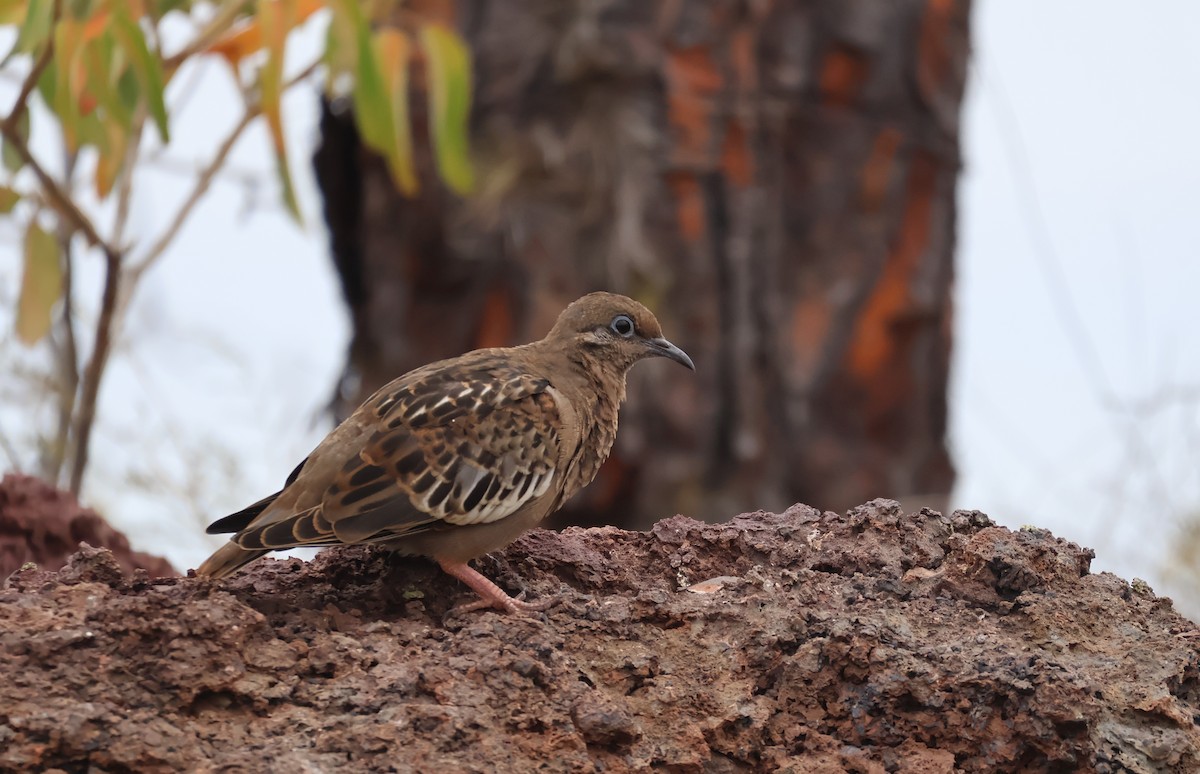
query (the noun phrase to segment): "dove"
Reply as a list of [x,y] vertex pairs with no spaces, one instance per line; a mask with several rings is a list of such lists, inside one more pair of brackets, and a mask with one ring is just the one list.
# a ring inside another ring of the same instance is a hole
[[415,369],[382,387],[339,425],[292,471],[281,490],[208,526],[209,534],[233,533],[230,540],[197,568],[197,575],[221,579],[270,551],[349,544],[380,544],[405,555],[427,557],[479,595],[466,609],[493,607],[510,614],[543,609],[554,599],[534,603],[512,597],[467,563],[503,547],[544,520],[593,479],[613,447],[629,369],[643,359],[662,357],[696,370],[690,356],[666,339],[655,316],[643,304],[622,295],[599,292],[586,295],[566,307],[544,339],[516,347],[481,349]]

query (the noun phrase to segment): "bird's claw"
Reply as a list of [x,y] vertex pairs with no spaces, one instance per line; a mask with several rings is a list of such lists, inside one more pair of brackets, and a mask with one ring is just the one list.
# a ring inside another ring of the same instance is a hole
[[533,602],[525,601],[526,592],[523,591],[515,597],[508,596],[492,598],[481,598],[474,601],[456,606],[446,613],[446,617],[453,617],[484,609],[493,609],[510,614],[519,615],[542,612],[563,601],[555,595]]

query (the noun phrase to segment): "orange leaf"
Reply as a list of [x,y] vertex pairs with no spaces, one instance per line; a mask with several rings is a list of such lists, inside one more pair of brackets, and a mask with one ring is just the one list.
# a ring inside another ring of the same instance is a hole
[[263,47],[261,26],[256,20],[245,24],[221,37],[207,48],[205,52],[219,55],[226,59],[230,66],[236,69],[241,60],[259,50]]
[[85,43],[98,37],[107,30],[110,23],[110,13],[106,10],[100,10],[84,24],[82,38]]
[[409,196],[416,195],[418,185],[413,160],[413,154],[408,106],[408,63],[411,53],[411,44],[409,38],[398,30],[386,28],[376,33],[373,43],[385,92],[384,98],[390,107],[391,120],[390,135],[384,148],[394,180],[402,192]]
[[[241,60],[263,49],[265,45],[261,19],[252,19],[225,33],[206,49],[204,52],[223,56],[234,70],[239,66]],[[293,26],[303,23],[314,13],[324,7],[322,0],[295,0]]]
[[97,162],[94,182],[97,197],[102,200],[108,197],[123,165],[128,147],[128,135],[123,127],[115,121],[109,120],[104,127],[108,140],[108,148],[100,153]]
[[281,107],[283,84],[283,68],[287,35],[294,25],[297,0],[267,0],[259,6],[259,21],[268,55],[260,76],[262,112],[267,122],[275,152],[277,167],[285,205],[298,222],[301,217],[292,181],[282,122]]

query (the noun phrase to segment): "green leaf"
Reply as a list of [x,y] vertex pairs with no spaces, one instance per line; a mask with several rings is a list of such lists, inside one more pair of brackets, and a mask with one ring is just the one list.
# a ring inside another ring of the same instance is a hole
[[103,200],[110,194],[123,166],[128,151],[129,133],[118,122],[110,120],[99,126],[100,136],[96,144],[99,151],[94,178],[95,190],[98,199]]
[[23,24],[27,14],[27,0],[0,0],[0,25],[14,25]]
[[357,62],[357,49],[358,29],[356,17],[362,15],[357,3],[340,1],[333,4],[331,17],[326,36],[326,44],[323,60],[326,67],[326,91],[332,96],[345,96],[336,92],[341,76],[354,73]]
[[469,156],[468,125],[472,85],[471,61],[470,52],[461,37],[451,29],[437,24],[427,24],[420,28],[420,40],[425,53],[432,110],[430,112],[430,133],[434,141],[438,169],[443,179],[452,190],[461,195],[469,193],[474,185],[474,176]]
[[100,120],[95,111],[81,117],[76,127],[77,137],[80,147],[89,146],[95,148],[102,157],[109,152],[109,134],[105,124]]
[[116,46],[112,35],[104,34],[88,45],[84,55],[87,68],[87,90],[104,110],[106,121],[116,121],[126,132],[133,126],[133,106],[126,102],[118,90],[119,79],[125,59],[124,55]]
[[11,213],[15,206],[20,200],[21,196],[17,191],[7,186],[0,186],[0,214],[7,214]]
[[404,195],[412,196],[417,193],[418,186],[414,163],[408,104],[408,64],[410,56],[410,40],[406,35],[396,29],[382,29],[374,36],[372,48],[379,67],[385,98],[389,107],[388,132],[385,145],[381,148],[387,159],[393,180]]
[[54,74],[52,98],[47,100],[59,121],[67,147],[71,152],[79,148],[78,126],[80,121],[79,95],[82,90],[82,73],[76,62],[81,53],[82,23],[72,19],[64,19],[56,25],[54,33],[56,54],[52,67],[47,67],[46,74]]
[[342,0],[336,7],[330,30],[331,72],[340,57],[352,52],[354,56],[354,84],[353,95],[355,120],[364,143],[385,157],[394,181],[399,189],[408,196],[416,193],[417,186],[408,113],[408,87],[407,68],[411,45],[407,36],[395,29],[384,29],[372,36],[369,21],[364,14],[360,4],[351,0]]
[[[22,169],[24,165],[24,160],[17,150],[6,141],[0,147],[0,159],[6,169],[14,174]],[[30,113],[26,107],[18,116],[14,126],[15,132],[28,147],[30,132]]]
[[151,4],[150,12],[156,20],[162,18],[168,13],[172,11],[180,11],[186,14],[191,12],[193,4],[192,0],[154,0]]
[[30,0],[18,37],[13,49],[13,53],[32,53],[40,48],[49,40],[53,19],[54,0]]
[[69,15],[77,19],[85,20],[91,17],[95,8],[96,0],[65,0],[65,9]]
[[150,115],[154,120],[163,144],[169,143],[168,119],[164,99],[165,80],[160,59],[149,50],[142,29],[130,15],[125,3],[116,2],[113,23],[113,31],[118,41],[129,57],[131,65],[148,105]]
[[274,148],[278,175],[280,180],[284,202],[289,212],[297,222],[302,222],[291,174],[282,122],[281,106],[283,86],[283,68],[287,36],[295,18],[294,2],[265,2],[259,6],[258,22],[261,26],[264,46],[267,51],[267,58],[260,72],[261,102]]
[[340,3],[354,27],[356,37],[355,48],[357,55],[355,71],[353,100],[355,109],[355,116],[362,138],[367,145],[382,152],[389,142],[392,134],[391,121],[391,110],[386,89],[372,44],[369,24],[357,0],[344,0]]
[[130,68],[125,67],[116,81],[117,96],[123,105],[125,111],[131,114],[136,110],[140,100],[140,91],[137,77]]
[[58,243],[55,236],[41,229],[34,218],[30,223],[25,235],[23,276],[17,308],[16,332],[21,342],[31,346],[41,340],[50,331],[52,319],[51,314],[54,305],[61,295],[63,287]]

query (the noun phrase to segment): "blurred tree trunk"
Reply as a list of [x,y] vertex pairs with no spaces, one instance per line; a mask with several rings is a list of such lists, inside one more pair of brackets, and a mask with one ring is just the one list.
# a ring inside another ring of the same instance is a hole
[[[432,174],[425,140],[421,197],[407,201],[393,189],[382,162],[361,148],[349,118],[326,104],[315,163],[355,333],[339,409],[343,414],[379,385],[417,365],[477,347],[523,342],[541,336],[567,302],[592,289],[633,294],[657,312],[669,337],[694,356],[698,374],[658,362],[635,369],[617,447],[597,482],[571,504],[562,522],[638,525],[678,512],[701,518],[799,501],[837,510],[877,496],[946,495],[954,479],[945,443],[960,109],[966,73],[969,3],[952,0],[803,1],[617,0],[597,2],[463,0],[429,5],[451,10],[474,50],[477,84],[472,128],[478,191],[468,202],[444,192]],[[417,122],[423,121],[423,99],[414,99]]]

